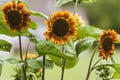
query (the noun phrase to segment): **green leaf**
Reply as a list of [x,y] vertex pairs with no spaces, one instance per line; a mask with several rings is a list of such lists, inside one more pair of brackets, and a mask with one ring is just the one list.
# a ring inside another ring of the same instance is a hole
[[117,38],[118,38],[117,42],[115,43],[120,43],[120,35],[118,34]]
[[[80,4],[82,0],[78,0],[79,5]],[[77,0],[73,0],[73,1],[75,4]]]
[[38,52],[39,56],[45,55],[49,55],[50,57],[55,63],[56,64],[59,66],[61,66],[61,61],[62,57],[64,59],[66,59],[66,68],[71,68],[75,66],[78,60],[77,57],[76,53],[74,53],[74,50],[73,50],[69,48],[68,49],[69,45],[67,45],[67,49],[71,50],[68,52],[69,51],[65,51],[65,53],[61,52],[60,50],[56,48],[55,44],[52,43],[48,41],[44,41],[42,40],[36,43],[36,51]]
[[[57,0],[57,3],[56,1],[55,7],[59,7],[68,3],[73,2],[74,2],[75,4],[76,0]],[[89,3],[87,2],[93,2],[97,0],[78,0],[79,5],[81,2]]]
[[120,64],[108,64],[108,66],[112,67],[115,71],[113,75],[114,80],[115,79],[120,78]]
[[24,63],[24,62],[18,59],[14,58],[10,58],[6,60],[8,62],[12,64],[16,64],[16,67],[20,67],[25,64]]
[[114,71],[117,71],[120,75],[120,64],[111,64],[110,66],[116,70]]
[[53,61],[46,59],[45,62],[45,67],[48,69],[52,69],[54,65],[53,62]]
[[25,64],[24,63],[23,61],[22,61],[18,61],[20,62],[16,63],[16,67],[20,67]]
[[15,58],[10,58],[5,61],[7,61],[12,64],[16,64],[19,63],[20,60],[19,60]]
[[41,40],[37,42],[36,45],[36,49],[39,55],[41,56],[46,54],[50,55],[54,55],[60,57],[64,57],[63,53],[61,52],[59,52],[61,51],[57,49],[54,45],[55,44],[50,43],[52,42],[46,41]]
[[28,37],[31,42],[36,43],[37,41],[36,36],[31,33],[24,36]]
[[[78,60],[77,53],[76,53],[74,45],[72,41],[70,41],[70,43],[65,44],[64,47],[65,53],[63,54],[70,55],[74,56],[74,58],[68,59],[66,57],[65,61],[66,60],[65,68],[69,69],[72,68],[77,64]],[[56,65],[61,67],[61,58],[55,56],[49,55],[50,58],[54,61]]]
[[[45,59],[45,68],[48,69],[52,69],[54,65],[53,63],[54,62],[48,59]],[[39,61],[42,63],[43,63],[43,58],[39,57],[35,59]],[[43,66],[43,65],[42,64],[42,66]]]
[[55,7],[59,7],[63,5],[73,1],[74,0],[58,0],[55,5]]
[[66,59],[66,61],[65,68],[70,69],[74,67],[75,67],[75,66],[78,62],[79,58],[77,57],[72,58],[74,59]]
[[67,43],[63,46],[65,47],[64,50],[65,48],[65,53],[68,54],[77,55],[73,41],[71,39],[70,43]]
[[81,38],[79,39],[87,37],[92,37],[96,39],[96,40],[100,40],[99,39],[102,33],[102,30],[98,28],[91,26],[89,26],[81,27],[79,25],[78,30],[78,35],[77,33],[78,38]]
[[28,66],[34,69],[38,69],[42,67],[42,64],[40,63],[41,62],[35,59],[28,59],[27,62]]
[[52,59],[52,60],[56,65],[61,67],[61,59],[62,58],[51,55],[49,55],[49,58]]
[[27,2],[23,1],[21,2],[24,2],[26,9],[30,9],[30,7]]
[[30,29],[36,30],[37,28],[37,24],[34,22],[30,22],[30,24],[29,28],[32,28]]
[[[66,69],[70,69],[74,67],[78,62],[78,57],[75,57],[71,59],[66,59],[65,69],[66,67]],[[55,56],[49,55],[50,59],[52,59],[55,63],[57,66],[61,67],[62,65],[61,58]]]
[[40,12],[34,11],[30,11],[31,15],[36,16],[42,18],[40,17],[47,19],[49,19],[47,18],[49,17],[44,14]]
[[94,2],[98,0],[96,0],[82,0],[82,2]]
[[38,52],[39,56],[46,55],[52,55],[62,58],[66,58],[64,59],[69,58],[74,58],[74,56],[73,55],[65,54],[58,49],[56,48],[55,44],[52,43],[48,41],[41,40],[37,42],[35,48],[36,46],[36,51]]
[[93,44],[95,40],[95,39],[91,37],[87,37],[83,39],[80,39],[76,44],[76,49],[77,55],[78,55],[84,51],[88,50],[89,49],[90,49]]
[[6,51],[10,52],[12,45],[8,42],[4,40],[0,40],[0,51]]
[[0,76],[1,76],[3,64],[4,63],[3,60],[0,60]]
[[116,71],[115,71],[112,77],[114,79],[118,79],[119,78],[120,80],[120,73],[119,73]]

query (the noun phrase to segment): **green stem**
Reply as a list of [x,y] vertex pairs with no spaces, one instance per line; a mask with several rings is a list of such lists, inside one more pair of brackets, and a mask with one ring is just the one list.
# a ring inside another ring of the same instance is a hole
[[[66,60],[62,58],[62,67],[61,80],[65,79],[64,78],[64,74],[65,68]],[[64,46],[62,46],[62,52],[64,52]]]
[[98,47],[98,44],[96,48],[94,51],[90,60],[88,70],[86,78],[86,80],[89,80],[89,78],[91,71],[91,67],[94,56]]
[[28,73],[28,75],[27,76],[33,75],[32,76],[35,78],[32,80],[38,80],[35,74],[33,73]]
[[110,57],[111,61],[115,64],[116,63],[112,55]]
[[19,31],[19,43],[20,53],[20,57],[23,62],[22,53],[22,49],[21,38],[21,33]]
[[42,80],[46,79],[45,78],[45,61],[46,55],[43,55],[43,63],[42,74]]
[[[25,58],[25,65],[27,64],[27,54],[28,54],[29,46],[30,45],[30,40],[27,45],[26,54],[25,55],[26,55],[26,58]],[[26,66],[25,67],[26,67]]]
[[75,3],[74,7],[74,11],[73,14],[75,14],[77,10],[78,0],[76,0]]
[[102,57],[97,61],[96,62],[93,66],[92,65],[91,72],[92,72],[94,67],[98,64],[97,63],[103,59],[103,57]]
[[91,71],[92,71],[97,68],[101,66],[107,65],[105,66],[111,66],[111,64],[100,64],[102,65],[98,65],[92,68]]
[[27,45],[26,54],[25,53],[26,56],[24,64],[25,62],[25,67],[24,65],[25,69],[25,74],[26,76],[27,66],[27,56],[29,48],[30,42],[30,40]]
[[65,79],[64,78],[64,74],[66,61],[65,59],[62,59],[62,69],[61,80]]
[[57,11],[56,10],[56,0],[54,0],[54,7],[53,12]]
[[[21,38],[21,33],[19,31],[19,42],[20,54],[21,61],[23,61],[22,53],[22,49]],[[26,73],[26,71],[24,65],[22,65],[22,72],[23,80],[27,80]]]

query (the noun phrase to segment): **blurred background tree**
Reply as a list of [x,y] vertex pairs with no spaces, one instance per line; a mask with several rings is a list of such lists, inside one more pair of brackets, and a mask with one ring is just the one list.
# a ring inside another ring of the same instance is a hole
[[88,18],[89,24],[89,25],[98,27],[102,29],[115,29],[120,35],[120,16],[119,18],[120,14],[120,0],[97,0],[96,2],[92,3],[82,3],[81,5],[84,9],[86,12]]

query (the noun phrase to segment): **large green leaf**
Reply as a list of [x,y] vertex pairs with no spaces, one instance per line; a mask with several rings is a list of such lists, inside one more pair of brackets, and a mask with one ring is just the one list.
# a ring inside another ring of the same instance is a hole
[[36,30],[37,28],[37,24],[34,22],[30,22],[30,24],[29,28],[32,28],[30,29]]
[[[54,65],[52,60],[46,59],[45,60],[45,68],[48,69],[52,69]],[[42,63],[43,63],[43,58],[39,57],[35,59],[39,61]],[[44,65],[42,64],[41,64],[42,66]]]
[[12,45],[8,42],[4,40],[0,40],[0,51],[8,51],[8,53],[11,49]]
[[5,60],[11,64],[16,64],[16,67],[20,67],[25,64],[24,63],[24,62],[18,59],[14,58],[10,58]]
[[115,71],[113,75],[114,80],[115,79],[120,78],[120,64],[108,64],[108,66],[111,66]]
[[34,11],[30,11],[31,13],[31,15],[36,16],[41,18],[42,17],[46,19],[49,19],[47,18],[49,17],[44,14],[40,12]]
[[38,69],[42,67],[42,65],[39,60],[35,59],[28,59],[27,62],[28,66],[34,69]]
[[102,33],[102,30],[98,28],[91,26],[87,26],[83,27],[78,27],[78,35],[77,33],[78,38],[81,38],[79,39],[87,37],[92,37],[96,39],[96,40],[100,40],[99,39]]
[[[69,69],[73,67],[77,64],[78,60],[77,53],[76,53],[74,44],[72,42],[71,40],[71,42],[64,45],[65,54],[69,55],[73,55],[75,57],[71,59],[67,59],[66,57],[65,61],[66,60],[65,68]],[[61,60],[61,59],[62,58],[51,55],[49,55],[50,58],[54,61],[56,65],[61,67],[61,63],[62,65]]]
[[76,49],[77,55],[78,55],[83,52],[89,49],[90,49],[93,44],[95,40],[95,39],[91,37],[87,37],[83,39],[81,39],[78,41],[77,41],[76,45]]
[[110,66],[113,68],[120,74],[120,64],[111,64]]
[[63,5],[73,1],[74,0],[58,0],[55,5],[55,7],[59,7]]
[[98,0],[96,0],[82,0],[82,2],[94,2]]
[[3,64],[4,63],[3,60],[0,60],[0,76],[1,76]]
[[[78,62],[78,57],[75,57],[71,59],[66,59],[66,61],[65,68],[68,69],[73,68]],[[55,64],[60,67],[62,66],[62,62],[60,57],[52,56],[54,55],[49,55],[50,59],[52,59]]]
[[15,58],[10,58],[5,61],[7,61],[12,64],[18,64],[20,60],[19,60]]
[[37,42],[36,45],[36,49],[37,51],[40,56],[45,55],[49,55],[50,57],[55,63],[56,64],[59,66],[61,66],[61,61],[62,57],[64,59],[66,59],[66,68],[71,68],[75,66],[78,61],[77,56],[77,54],[76,54],[74,49],[70,49],[71,47],[70,43],[69,45],[65,45],[66,47],[64,48],[67,48],[67,49],[71,51],[66,51],[66,49],[65,50],[65,53],[62,52],[58,49],[57,48],[55,45],[56,44],[50,43],[52,42],[46,41],[41,40]]
[[118,37],[117,35],[118,39],[116,43],[120,43],[120,35],[118,33]]
[[28,37],[31,42],[36,43],[37,41],[37,40],[36,36],[31,33],[24,36]]
[[58,49],[56,47],[54,44],[48,41],[41,40],[37,42],[36,45],[36,50],[40,56],[45,55],[52,55],[62,58],[66,58],[64,59],[69,58],[74,58],[74,56],[69,54],[65,54]]
[[62,58],[51,55],[49,55],[49,58],[53,60],[52,61],[58,66],[61,66],[61,59]]
[[75,0],[57,0],[57,3],[56,1],[55,7],[59,7],[65,4],[72,2],[76,2],[76,1],[80,4],[82,2],[86,2],[84,3],[89,2],[93,2],[97,0],[77,0],[79,1]]
[[45,62],[45,67],[48,69],[52,69],[54,65],[53,62],[53,61],[46,59]]
[[71,39],[70,43],[66,43],[64,46],[65,52],[67,54],[75,55],[76,57],[77,54],[75,48],[75,46],[72,40]]
[[[87,37],[92,37],[96,39],[97,40],[99,40],[101,35],[102,35],[103,30],[99,28],[92,26],[87,26],[83,27],[79,26],[78,29],[78,34],[77,35],[79,39],[81,39]],[[118,39],[116,43],[120,43],[120,35],[118,33],[118,37],[117,35]]]
[[120,80],[120,73],[119,73],[116,71],[115,71],[112,77],[114,79],[118,79],[119,78]]

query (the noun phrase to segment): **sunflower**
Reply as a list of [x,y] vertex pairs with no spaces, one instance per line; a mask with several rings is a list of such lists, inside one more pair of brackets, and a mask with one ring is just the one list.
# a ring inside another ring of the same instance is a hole
[[69,11],[63,11],[59,10],[59,11],[53,13],[51,17],[45,22],[47,25],[47,31],[43,34],[45,35],[47,40],[51,40],[53,43],[58,44],[64,44],[65,42],[69,42],[70,41],[70,37],[75,37],[77,33],[77,24],[76,17],[72,15]]
[[107,30],[109,31],[104,30],[101,36],[100,41],[100,45],[99,52],[100,52],[99,56],[103,56],[104,59],[108,59],[110,56],[111,55],[114,53],[114,42],[118,41],[117,40],[117,33],[113,30]]
[[[38,56],[38,54],[32,53],[27,53],[27,57],[28,59],[33,58],[37,58]],[[23,54],[23,60],[27,59],[26,58],[26,54]]]
[[30,12],[29,11],[25,9],[25,7],[24,3],[20,2],[18,2],[14,0],[13,2],[9,2],[5,4],[2,8],[2,10],[4,14],[4,18],[5,22],[9,25],[11,31],[19,30],[17,31],[22,32],[23,28],[27,28],[28,27],[31,20],[30,17]]
[[81,16],[80,16],[77,14],[73,15],[77,18],[78,26],[85,26],[85,23]]

